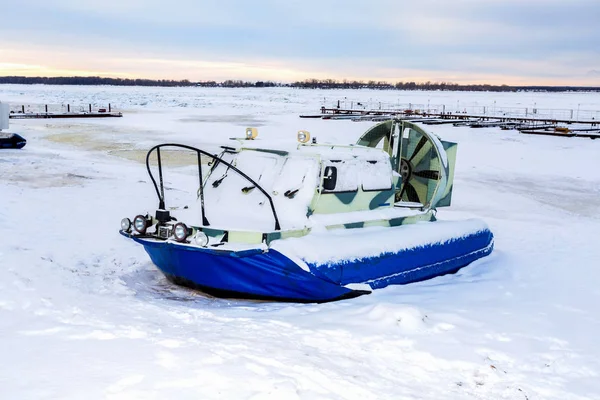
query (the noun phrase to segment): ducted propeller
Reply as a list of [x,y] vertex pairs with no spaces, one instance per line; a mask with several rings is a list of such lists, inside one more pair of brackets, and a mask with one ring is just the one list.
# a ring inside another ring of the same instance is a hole
[[402,202],[420,203],[424,209],[428,209],[450,205],[456,148],[455,143],[441,141],[437,136],[427,132],[417,125],[411,122],[399,120],[395,121],[390,120],[377,125],[368,130],[359,140],[357,144],[375,148],[384,139],[383,149],[391,155],[393,168],[402,176],[402,182],[395,195],[395,202]]

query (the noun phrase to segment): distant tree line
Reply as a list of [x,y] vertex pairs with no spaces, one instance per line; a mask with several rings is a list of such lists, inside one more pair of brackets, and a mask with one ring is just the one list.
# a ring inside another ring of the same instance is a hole
[[307,80],[291,83],[291,87],[315,89],[361,89],[400,90],[426,90],[455,91],[478,91],[501,92],[532,91],[600,91],[600,87],[559,86],[514,86],[504,85],[476,84],[459,84],[447,82],[431,82],[429,81],[421,83],[412,81],[408,82],[398,82],[394,84],[384,81],[353,81],[345,80],[339,81],[331,79],[317,80],[319,79],[307,79]]
[[239,80],[227,80],[217,85],[223,87],[275,87],[290,86],[274,82],[268,81],[261,81],[251,82]]
[[37,84],[60,85],[104,85],[127,86],[161,86],[165,87],[188,86],[194,86],[196,85],[188,80],[162,80],[140,79],[113,78],[99,77],[33,77],[11,76],[0,77],[0,83],[11,84]]
[[107,78],[109,77],[35,77],[13,76],[4,76],[0,78],[0,84],[36,84],[59,85],[102,85],[125,86],[149,86],[172,87],[188,87],[192,86],[209,87],[267,87],[290,86],[270,81],[259,81],[253,82],[238,80],[227,80],[223,82],[209,81],[204,81],[192,82],[188,80],[163,80],[141,79]]
[[338,81],[330,79],[322,80],[311,79],[300,82],[296,82],[291,85],[295,87],[306,88],[348,89],[360,89],[362,88],[388,90],[431,90],[454,91],[483,91],[506,92],[516,91],[518,88],[505,85],[473,84],[462,85],[448,82],[431,82],[429,81],[421,83],[412,81],[408,82],[398,82],[394,84],[384,81],[347,81],[349,80]]
[[269,81],[256,81],[226,80],[222,82],[210,81],[170,80],[132,79],[97,77],[39,77],[5,76],[0,78],[0,84],[37,84],[60,85],[98,85],[131,86],[187,87],[197,86],[202,87],[223,87],[234,88],[265,87],[288,87],[310,89],[368,89],[391,90],[429,90],[452,91],[477,91],[500,92],[533,91],[559,92],[570,91],[600,91],[600,87],[564,86],[522,86],[475,84],[459,84],[448,82],[403,82],[391,83],[384,81],[377,81],[371,80],[367,81],[323,79],[309,79],[288,84]]

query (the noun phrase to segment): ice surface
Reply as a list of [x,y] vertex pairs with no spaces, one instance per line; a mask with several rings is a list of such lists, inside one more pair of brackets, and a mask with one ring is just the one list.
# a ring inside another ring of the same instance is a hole
[[[408,103],[489,104],[530,107],[600,109],[600,95],[592,93],[489,93],[255,89],[71,87],[2,85],[0,99],[16,103],[110,103],[125,112],[123,119],[11,121],[11,129],[29,140],[25,149],[0,151],[0,399],[262,399],[592,399],[600,397],[599,302],[600,140],[530,136],[494,128],[427,127],[442,138],[459,143],[452,208],[439,210],[439,220],[481,218],[495,234],[495,253],[456,273],[416,284],[386,288],[353,300],[321,305],[303,305],[213,299],[169,284],[152,265],[142,248],[117,234],[120,218],[155,209],[158,201],[141,160],[151,145],[167,141],[214,146],[231,137],[242,137],[246,126],[259,126],[259,138],[273,146],[296,146],[296,131],[304,128],[323,142],[354,143],[371,122],[303,120],[296,115],[317,112],[324,98]],[[167,197],[173,205],[196,200],[195,171],[180,163],[169,170]],[[189,181],[189,191],[179,187]]]

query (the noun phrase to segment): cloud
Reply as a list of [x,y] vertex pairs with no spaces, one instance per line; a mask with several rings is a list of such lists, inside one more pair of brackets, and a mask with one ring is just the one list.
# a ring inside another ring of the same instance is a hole
[[[600,30],[596,28],[595,16],[600,15],[600,4],[595,0],[574,0],[568,3],[554,0],[473,0],[402,2],[387,0],[278,1],[274,0],[174,0],[168,3],[156,0],[84,2],[72,0],[41,1],[30,0],[18,8],[6,8],[5,22],[0,26],[0,49],[9,50],[15,55],[17,49],[48,50],[34,61],[51,69],[102,70],[150,76],[164,74],[168,78],[189,74],[190,79],[215,78],[226,73],[237,73],[232,78],[260,77],[278,79],[312,77],[316,74],[335,77],[387,78],[391,76],[420,77],[506,77],[507,81],[524,78],[534,83],[544,81],[569,82],[590,77],[586,72],[600,65]],[[18,58],[0,58],[2,62],[21,64],[26,57],[22,52]],[[53,51],[62,53],[60,64],[52,58]],[[157,60],[145,64],[134,60]]]

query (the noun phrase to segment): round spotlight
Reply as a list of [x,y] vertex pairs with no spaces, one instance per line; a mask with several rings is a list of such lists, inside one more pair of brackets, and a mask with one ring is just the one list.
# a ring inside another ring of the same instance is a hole
[[204,232],[200,231],[199,231],[193,236],[193,240],[195,244],[202,247],[206,247],[209,241],[208,237]]
[[302,130],[297,132],[297,139],[299,143],[307,143],[310,139],[310,133],[307,131]]
[[131,231],[132,223],[130,219],[128,218],[123,218],[121,221],[121,230],[125,232],[129,232]]
[[148,220],[142,215],[137,215],[134,219],[133,224],[135,231],[139,233],[140,234],[145,234],[148,226]]
[[183,223],[178,223],[174,226],[173,233],[173,234],[175,238],[178,242],[184,242],[187,238],[189,235],[189,228]]
[[258,136],[258,132],[256,128],[246,128],[246,139],[248,140],[252,140],[256,138]]

